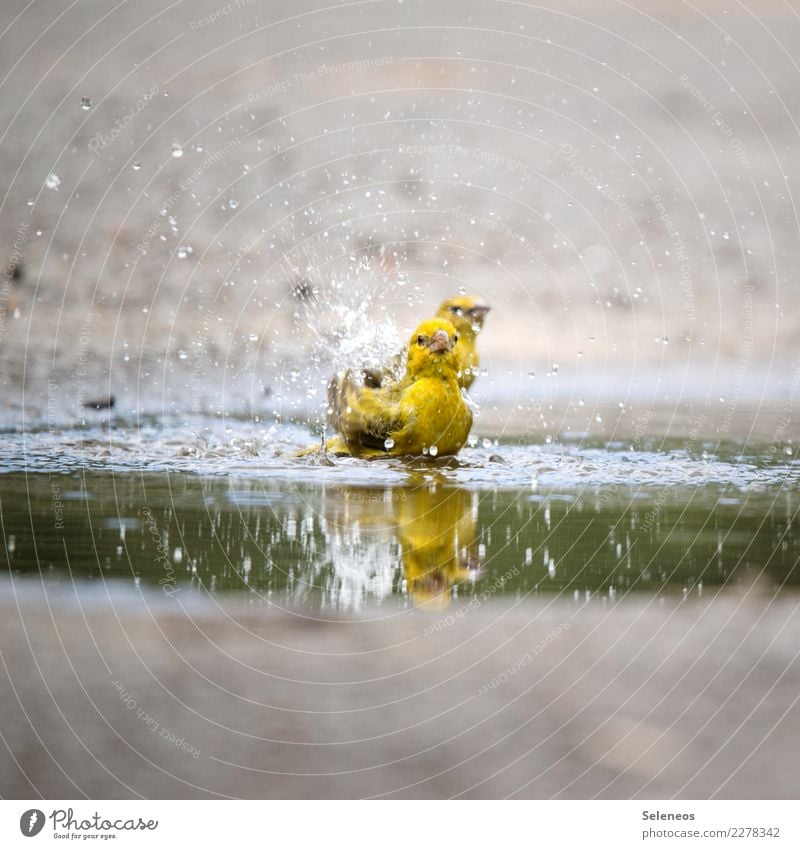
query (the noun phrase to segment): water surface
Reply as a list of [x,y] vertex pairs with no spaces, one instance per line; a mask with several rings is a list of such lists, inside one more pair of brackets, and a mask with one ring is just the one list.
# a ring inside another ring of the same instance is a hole
[[417,461],[299,460],[293,453],[314,438],[304,428],[246,423],[209,425],[203,437],[154,422],[148,425],[6,434],[0,465],[0,502],[5,564],[13,575],[41,575],[53,580],[120,581],[161,588],[166,594],[244,592],[255,602],[339,612],[360,610],[368,605],[417,605],[437,610],[503,596],[564,595],[576,604],[601,603],[633,593],[710,594],[759,575],[776,590],[798,584],[800,466],[791,447],[772,444],[733,444],[567,440],[557,444],[527,445],[486,439],[464,449],[459,457]]

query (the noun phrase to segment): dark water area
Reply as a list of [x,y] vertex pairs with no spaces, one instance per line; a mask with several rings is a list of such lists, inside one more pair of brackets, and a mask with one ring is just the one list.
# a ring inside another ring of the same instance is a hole
[[[120,582],[161,588],[166,595],[236,593],[260,603],[339,614],[376,606],[421,606],[440,611],[496,598],[559,596],[577,605],[620,600],[628,594],[655,596],[663,593],[708,596],[742,580],[764,579],[775,590],[797,587],[800,577],[799,493],[793,482],[746,487],[700,479],[696,485],[635,485],[613,482],[591,487],[543,487],[538,479],[527,486],[487,486],[484,480],[463,484],[445,468],[411,468],[401,478],[373,465],[367,473],[386,483],[355,483],[336,469],[302,467],[294,476],[202,476],[179,472],[141,473],[97,471],[0,475],[0,516],[4,541],[2,568],[17,576],[40,576],[49,581]],[[302,471],[313,471],[315,478],[304,481]]]

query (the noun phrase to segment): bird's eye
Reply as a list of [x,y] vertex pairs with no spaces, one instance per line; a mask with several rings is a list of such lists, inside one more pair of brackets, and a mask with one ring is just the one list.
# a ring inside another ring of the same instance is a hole
[[424,337],[421,335],[419,335],[417,339],[418,346],[419,345],[423,345],[424,343]]
[[451,312],[456,315],[460,315],[462,311],[460,307],[454,306],[453,305],[450,309]]
[[458,334],[455,334],[453,338],[454,344],[456,344],[457,343],[459,338]]

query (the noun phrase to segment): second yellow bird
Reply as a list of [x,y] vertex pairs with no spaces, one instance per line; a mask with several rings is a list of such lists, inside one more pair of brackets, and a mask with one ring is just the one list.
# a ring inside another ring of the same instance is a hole
[[482,304],[474,296],[460,296],[447,300],[442,303],[437,312],[437,317],[444,318],[452,323],[459,335],[459,384],[466,389],[470,388],[478,374],[479,359],[477,351],[477,337],[483,326],[484,319],[490,310],[489,306]]
[[[448,320],[454,327],[459,335],[457,380],[460,386],[466,389],[470,388],[478,374],[479,360],[477,349],[477,337],[482,329],[484,320],[491,308],[487,305],[483,304],[474,296],[460,296],[444,301],[437,310],[436,317]],[[366,368],[362,370],[366,387],[378,388],[393,380],[399,380],[402,373],[403,358],[399,352],[389,364],[381,368]]]

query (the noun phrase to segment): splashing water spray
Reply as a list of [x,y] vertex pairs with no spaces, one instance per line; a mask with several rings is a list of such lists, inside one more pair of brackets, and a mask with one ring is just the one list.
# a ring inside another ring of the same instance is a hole
[[286,252],[282,262],[292,282],[290,291],[297,304],[293,317],[294,330],[301,342],[292,359],[299,361],[280,375],[288,399],[303,395],[308,405],[305,414],[309,426],[316,430],[323,428],[326,413],[325,390],[332,375],[347,368],[372,369],[385,365],[405,351],[394,313],[398,306],[398,295],[405,283],[405,276],[397,271],[398,253],[391,246],[369,247],[347,252],[320,262],[314,251],[307,246],[300,252]]

